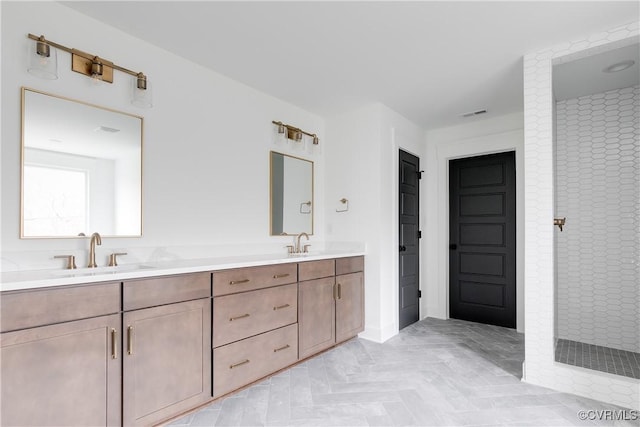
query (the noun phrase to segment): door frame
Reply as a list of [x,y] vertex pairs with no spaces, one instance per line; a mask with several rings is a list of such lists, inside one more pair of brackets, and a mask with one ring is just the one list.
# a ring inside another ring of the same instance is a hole
[[431,243],[431,250],[427,247],[427,254],[432,253],[437,254],[426,268],[436,268],[435,277],[431,276],[432,283],[436,283],[436,289],[430,288],[427,297],[437,301],[429,303],[429,311],[435,317],[449,319],[449,217],[449,161],[454,159],[465,158],[511,151],[515,151],[516,175],[516,330],[524,333],[524,169],[524,136],[521,129],[474,138],[464,139],[455,143],[444,144],[436,148],[437,176],[437,219],[431,230],[437,233],[435,245]]

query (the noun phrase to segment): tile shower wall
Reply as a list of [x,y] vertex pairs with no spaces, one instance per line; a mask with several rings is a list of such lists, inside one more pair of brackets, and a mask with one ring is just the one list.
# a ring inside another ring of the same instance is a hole
[[623,26],[527,54],[523,60],[524,94],[524,121],[525,141],[524,145],[525,263],[525,374],[523,380],[529,383],[564,391],[634,409],[640,409],[640,380],[579,368],[555,362],[554,346],[555,330],[555,254],[553,217],[555,213],[554,198],[554,125],[552,67],[559,62],[573,60],[592,55],[598,52],[637,43],[640,35],[640,22],[634,22]]
[[640,85],[557,102],[556,171],[556,217],[568,217],[564,232],[555,231],[557,258],[557,318],[558,338],[635,352],[640,352],[640,292],[638,288],[640,266],[637,261],[640,254],[640,112]]

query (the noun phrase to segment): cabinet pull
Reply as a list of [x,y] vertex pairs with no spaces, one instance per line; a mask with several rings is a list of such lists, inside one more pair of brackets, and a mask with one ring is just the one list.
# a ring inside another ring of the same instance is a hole
[[339,299],[337,297],[337,286],[339,285],[335,284],[334,283],[333,290],[333,296],[334,300],[335,300]]
[[127,347],[128,347],[127,351],[128,355],[133,355],[133,334],[134,330],[133,326],[128,326],[127,331]]
[[278,348],[277,348],[273,350],[274,353],[290,348],[290,345],[288,344],[282,347]]
[[287,273],[285,274],[277,274],[273,276],[273,279],[276,279],[288,277],[291,274]]
[[117,332],[115,328],[111,328],[111,339],[112,355],[112,359],[117,359],[118,355],[117,344]]
[[285,305],[275,306],[273,307],[273,311],[278,310],[286,308],[290,306],[290,304],[283,304]]
[[229,368],[230,369],[234,369],[232,368],[238,367],[242,365],[250,363],[250,360],[248,359],[246,359],[238,363],[230,365]]
[[336,299],[340,300],[341,298],[341,284],[339,283],[337,283],[337,286],[338,298]]
[[239,315],[241,316],[232,317],[228,320],[231,321],[232,321],[244,318],[250,317],[250,314],[246,313],[247,314]]
[[242,279],[244,280],[231,281],[230,280],[229,285],[234,285],[239,284],[246,283],[250,281],[250,279]]

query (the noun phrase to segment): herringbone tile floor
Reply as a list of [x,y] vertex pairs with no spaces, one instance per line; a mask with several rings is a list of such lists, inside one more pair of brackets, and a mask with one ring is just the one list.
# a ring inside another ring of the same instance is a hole
[[402,330],[400,334],[382,345],[361,339],[352,340],[235,394],[219,400],[196,412],[175,420],[170,426],[440,426],[447,425],[468,426],[536,426],[607,425],[640,426],[640,421],[579,421],[579,410],[617,410],[621,408],[527,384],[520,381],[524,349],[524,336],[510,329],[455,320],[426,319]]

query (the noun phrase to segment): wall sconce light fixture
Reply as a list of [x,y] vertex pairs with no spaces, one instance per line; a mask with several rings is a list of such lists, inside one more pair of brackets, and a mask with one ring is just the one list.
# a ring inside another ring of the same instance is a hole
[[312,145],[319,145],[319,139],[317,135],[305,131],[301,129],[291,125],[283,123],[279,121],[272,121],[273,124],[277,126],[277,130],[280,135],[286,133],[287,138],[298,142],[302,141],[304,134],[312,139]]
[[291,141],[290,147],[294,149],[305,149],[310,154],[319,153],[320,149],[318,136],[314,133],[310,133],[292,125],[286,124],[279,121],[271,121],[276,127],[273,134],[274,138],[273,142],[277,145],[285,144],[287,140]]
[[67,47],[47,39],[42,35],[38,37],[29,33],[27,37],[35,41],[30,53],[28,72],[39,77],[47,79],[58,79],[56,49],[72,54],[72,71],[86,75],[98,82],[113,83],[113,69],[117,70],[135,77],[133,88],[131,103],[138,106],[148,108],[152,107],[151,89],[146,76],[141,72],[135,72],[99,57],[76,49]]

